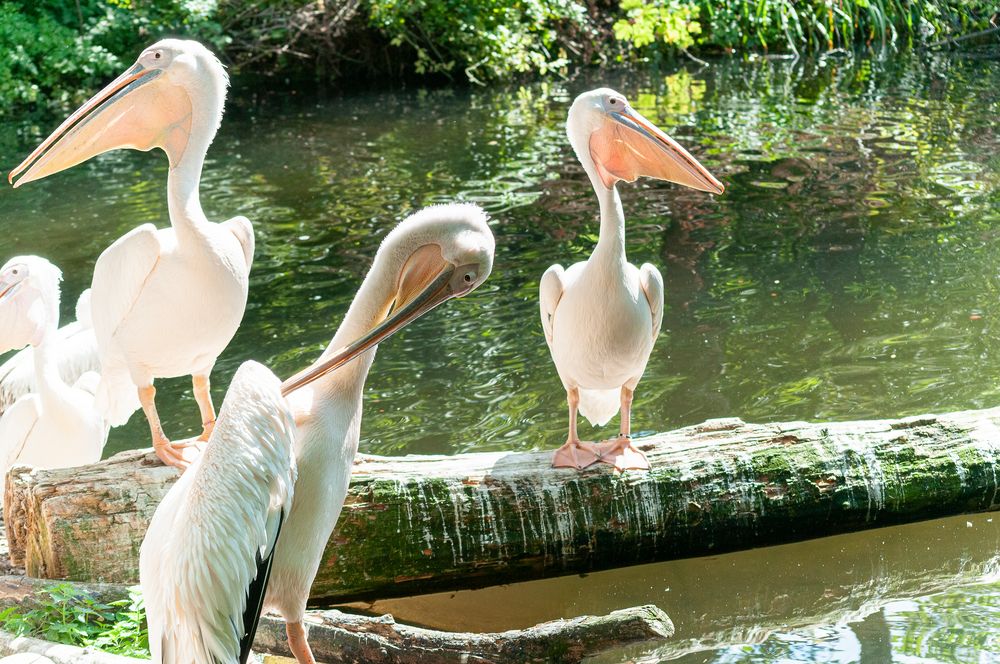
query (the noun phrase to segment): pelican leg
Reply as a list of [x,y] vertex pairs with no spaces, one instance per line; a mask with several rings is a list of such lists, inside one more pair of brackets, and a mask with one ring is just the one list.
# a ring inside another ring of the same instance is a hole
[[182,450],[190,445],[186,443],[172,443],[166,436],[162,428],[155,404],[156,388],[151,384],[137,388],[139,399],[149,424],[153,448],[157,455],[165,464],[176,467],[183,471],[190,465],[183,457]]
[[307,640],[307,636],[302,622],[286,622],[286,632],[289,649],[299,664],[317,664]]
[[595,463],[599,460],[597,456],[590,446],[580,441],[577,431],[577,411],[579,403],[579,391],[577,387],[567,389],[567,399],[569,411],[569,429],[567,442],[555,451],[551,467],[558,467],[573,468],[581,470]]
[[210,384],[209,373],[203,374],[196,374],[192,376],[193,388],[194,395],[200,410],[203,426],[203,431],[197,440],[204,441],[208,440],[214,428],[216,420],[216,413],[210,392]]
[[615,440],[600,443],[596,446],[600,461],[614,465],[616,469],[622,471],[631,469],[638,470],[648,470],[650,466],[646,456],[641,451],[634,447],[630,431],[630,415],[634,394],[634,390],[624,385],[621,389],[620,404],[621,408],[620,421],[620,433]]

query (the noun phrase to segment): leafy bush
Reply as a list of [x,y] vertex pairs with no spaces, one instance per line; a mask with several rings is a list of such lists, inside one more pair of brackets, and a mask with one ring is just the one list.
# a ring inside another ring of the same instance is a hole
[[643,0],[622,0],[620,6],[625,16],[614,23],[613,28],[615,36],[618,40],[628,42],[636,48],[641,49],[651,45],[663,45],[680,49],[687,49],[695,43],[695,37],[703,31],[697,20],[700,10],[699,6],[680,0],[667,0],[663,2],[647,2]]
[[111,653],[142,658],[149,658],[148,638],[142,597],[138,587],[129,588],[129,598],[107,604],[99,602],[88,594],[78,591],[68,584],[59,584],[46,589],[36,608],[25,610],[14,606],[0,612],[0,625],[4,630],[20,635],[26,635],[54,642],[83,647],[92,646]]
[[34,105],[63,110],[78,103],[135,58],[141,48],[164,36],[179,35],[207,42],[236,73],[250,73],[322,85],[338,76],[380,77],[427,76],[479,83],[523,76],[565,72],[569,66],[627,58],[659,58],[683,50],[748,50],[823,51],[860,42],[925,42],[985,27],[998,0],[335,0],[270,0],[266,2],[207,0],[93,0],[86,2],[46,0],[30,3],[0,0],[0,115]]
[[480,0],[476,2],[461,0],[368,0],[370,24],[388,38],[391,45],[410,48],[415,56],[413,67],[417,73],[437,73],[452,77],[456,71],[463,71],[468,80],[475,82],[498,79],[529,72],[542,74],[564,70],[571,61],[568,35],[593,33],[586,10],[582,3],[571,0]]

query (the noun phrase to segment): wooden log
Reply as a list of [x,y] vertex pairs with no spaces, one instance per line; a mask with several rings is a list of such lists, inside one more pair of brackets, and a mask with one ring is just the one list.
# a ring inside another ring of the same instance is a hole
[[[1000,456],[1000,408],[898,419],[818,424],[806,423],[747,424],[737,419],[716,420],[637,441],[651,460],[652,471],[615,473],[606,465],[585,473],[549,467],[550,453],[481,453],[452,456],[365,457],[356,465],[348,500],[313,587],[313,599],[324,601],[396,596],[487,585],[736,550],[966,512],[997,509]],[[132,583],[136,578],[138,547],[152,512],[175,475],[151,454],[136,450],[88,467],[58,470],[11,469],[6,489],[5,509],[12,557],[35,576]]]
[[[668,616],[655,606],[638,606],[615,611],[605,615],[550,621],[524,629],[491,634],[446,632],[419,628],[397,623],[389,614],[373,618],[333,610],[308,613],[305,622],[313,653],[320,662],[367,662],[371,664],[518,664],[530,662],[575,663],[588,656],[637,643],[661,642],[673,636],[674,628]],[[60,662],[87,661],[97,664],[123,664],[141,661],[67,646],[60,646],[35,639],[18,639],[0,631],[0,655],[27,652],[42,654]],[[38,592],[53,582],[7,576],[0,578],[0,609],[12,606],[30,608],[39,602]],[[290,656],[285,637],[284,622],[276,617],[264,616],[253,647],[258,652]],[[127,587],[113,584],[74,584],[75,591],[106,603],[127,597]]]

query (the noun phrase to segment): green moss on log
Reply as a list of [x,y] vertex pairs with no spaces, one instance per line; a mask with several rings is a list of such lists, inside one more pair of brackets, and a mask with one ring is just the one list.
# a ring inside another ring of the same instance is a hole
[[[1000,409],[891,420],[824,424],[794,423],[755,425],[728,418],[638,440],[652,462],[651,472],[614,473],[607,465],[583,473],[548,468],[549,454],[470,454],[451,457],[368,457],[356,466],[347,503],[312,590],[314,598],[324,600],[389,596],[484,585],[741,549],[965,512],[998,508],[997,466],[1000,461]],[[29,571],[79,580],[133,581],[139,542],[155,505],[172,478],[141,453],[128,453],[83,470],[14,472],[8,491],[27,528],[11,529],[15,537],[39,542],[44,551],[26,550]],[[12,551],[25,550],[21,542],[12,541]],[[47,528],[59,536],[39,537]]]

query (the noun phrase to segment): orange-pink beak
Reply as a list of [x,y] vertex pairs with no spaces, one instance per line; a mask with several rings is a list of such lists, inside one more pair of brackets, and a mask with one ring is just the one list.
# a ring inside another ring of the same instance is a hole
[[623,110],[607,112],[603,125],[591,134],[589,146],[590,152],[602,182],[610,189],[618,180],[632,182],[641,175],[669,181],[706,192],[720,194],[724,193],[724,186],[686,150],[675,141],[633,109],[627,106]]
[[177,94],[169,83],[164,84],[163,70],[145,67],[137,62],[75,111],[18,166],[9,173],[8,181],[16,187],[69,168],[106,151],[118,148],[148,150],[154,147],[166,147],[172,141],[185,140],[190,131],[191,104],[187,94]]

